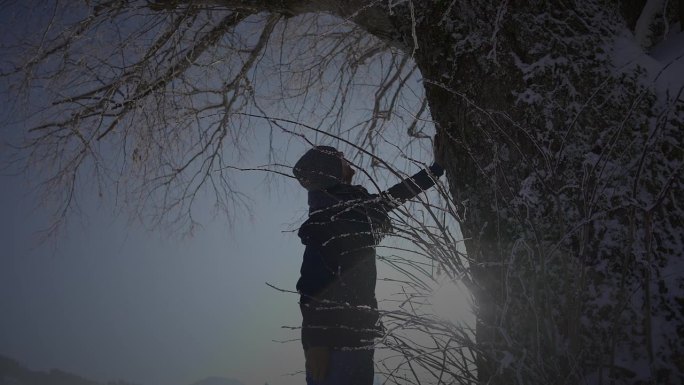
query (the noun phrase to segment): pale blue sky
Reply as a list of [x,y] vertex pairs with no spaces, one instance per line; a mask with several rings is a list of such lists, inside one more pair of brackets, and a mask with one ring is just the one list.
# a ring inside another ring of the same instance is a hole
[[[0,264],[0,303],[4,316],[0,318],[0,352],[36,368],[56,367],[100,380],[121,378],[149,385],[186,384],[209,375],[223,375],[237,378],[248,384],[285,384],[298,382],[279,375],[299,370],[299,342],[280,344],[271,341],[296,338],[296,332],[280,328],[284,325],[296,326],[299,320],[296,296],[279,293],[265,285],[266,281],[292,289],[298,275],[301,248],[295,235],[289,232],[297,212],[305,207],[305,196],[297,189],[283,189],[269,195],[261,184],[261,174],[244,177],[246,191],[256,191],[252,220],[244,215],[231,229],[225,221],[206,219],[205,226],[191,237],[181,238],[176,235],[149,231],[114,214],[115,208],[105,202],[85,202],[83,218],[75,218],[58,238],[36,246],[37,232],[45,219],[19,178],[3,176],[0,210],[3,219],[0,243],[5,244]],[[267,364],[269,370],[260,370],[259,363]]]
[[[116,212],[116,206],[97,197],[83,202],[83,216],[74,218],[59,236],[41,245],[36,244],[37,232],[46,219],[42,209],[35,210],[36,198],[29,194],[23,177],[2,176],[0,210],[3,219],[0,243],[5,245],[0,264],[0,306],[4,315],[0,320],[0,353],[14,358],[34,369],[58,368],[101,381],[120,378],[146,385],[184,385],[208,376],[223,376],[239,379],[247,385],[303,384],[302,375],[288,375],[302,370],[303,362],[299,341],[275,342],[298,338],[298,332],[281,326],[298,326],[300,319],[296,295],[280,293],[268,287],[265,281],[286,289],[294,289],[303,249],[293,231],[306,211],[306,192],[290,179],[265,184],[262,174],[247,173],[238,178],[245,192],[250,192],[253,200],[251,217],[242,212],[232,227],[223,219],[200,218],[205,225],[190,238],[146,229]],[[454,288],[449,288],[442,295],[442,314],[452,318],[466,312],[467,302],[454,303]],[[392,287],[381,283],[379,287],[380,300],[391,297]],[[380,263],[380,277],[392,275],[388,268]]]
[[[0,352],[34,369],[60,368],[101,382],[122,379],[145,385],[186,385],[208,376],[234,377],[248,385],[291,385],[304,383],[302,371],[303,356],[296,328],[301,323],[296,295],[283,293],[268,287],[265,282],[294,291],[303,250],[295,231],[306,214],[306,193],[294,180],[276,175],[266,184],[263,173],[247,172],[236,177],[239,189],[251,197],[250,212],[236,212],[232,227],[222,216],[214,217],[210,199],[202,198],[197,219],[204,225],[188,238],[159,229],[149,230],[135,220],[107,193],[100,199],[95,191],[86,188],[78,191],[82,214],[74,215],[58,235],[39,245],[37,232],[48,224],[47,208],[37,207],[39,197],[28,189],[36,175],[0,176],[0,303]],[[395,114],[405,116],[388,120],[379,149],[393,166],[410,174],[420,168],[402,157],[402,153],[428,164],[433,161],[428,140],[412,141],[406,135],[406,127],[418,107],[423,87],[415,77]],[[356,103],[342,120],[343,129],[350,128],[349,137],[368,116],[376,88],[370,83],[349,97]],[[444,284],[437,298],[437,314],[460,320],[468,311],[468,303],[453,285]],[[269,134],[264,123],[253,127],[246,158],[241,159],[240,166],[251,167],[268,163],[264,148]],[[274,142],[281,162],[291,165],[307,148],[300,138],[276,132]],[[17,142],[20,130],[12,126],[0,126],[0,161],[10,149],[1,145],[6,141]],[[377,289],[381,307],[388,306],[397,286],[380,282]],[[377,183],[384,188],[398,181],[390,172],[380,169]],[[397,275],[379,263],[379,277]],[[374,190],[359,172],[357,181]],[[3,110],[1,122],[7,122],[7,113]],[[310,140],[317,142],[316,136],[307,131]],[[324,104],[325,99],[315,99],[313,103]],[[428,121],[426,131],[434,131]]]

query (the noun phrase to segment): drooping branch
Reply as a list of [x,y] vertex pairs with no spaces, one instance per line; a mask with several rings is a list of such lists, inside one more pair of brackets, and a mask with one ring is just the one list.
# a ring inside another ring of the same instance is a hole
[[[402,61],[399,51],[388,49],[387,41],[369,35],[359,24],[376,29],[376,35],[391,34],[381,4],[358,1],[334,2],[299,1],[271,2],[224,1],[180,1],[158,2],[135,1],[126,3],[100,2],[91,7],[73,6],[77,18],[56,17],[55,22],[64,24],[63,30],[46,25],[46,38],[33,44],[28,62],[32,71],[5,73],[17,78],[28,101],[36,89],[43,89],[45,104],[36,103],[39,113],[27,110],[27,134],[23,144],[32,165],[45,172],[49,191],[75,191],[74,183],[92,166],[98,178],[111,181],[126,181],[126,201],[135,203],[135,212],[149,212],[145,207],[161,197],[154,205],[160,216],[192,221],[191,205],[201,185],[214,190],[222,207],[239,195],[230,185],[230,170],[234,164],[227,160],[241,152],[246,132],[255,128],[236,112],[255,107],[265,116],[277,111],[299,109],[302,114],[315,108],[318,113],[316,126],[327,126],[347,137],[361,137],[369,126],[379,138],[389,119],[383,111],[399,116],[410,110],[398,96],[414,74],[394,64]],[[347,106],[358,102],[352,94],[360,83],[379,84],[381,91],[367,94],[375,99],[375,114],[360,123],[350,125],[346,117]],[[57,217],[66,216],[71,197],[56,199],[61,208]],[[118,157],[117,166],[107,167],[102,157]],[[27,62],[14,55],[9,61],[19,69]],[[379,70],[387,74],[377,79],[369,74]],[[271,79],[278,79],[280,87],[272,87]]]

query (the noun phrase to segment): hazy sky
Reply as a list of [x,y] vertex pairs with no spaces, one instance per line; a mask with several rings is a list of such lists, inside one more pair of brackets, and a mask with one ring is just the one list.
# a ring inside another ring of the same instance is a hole
[[278,384],[301,383],[301,379],[280,376],[301,368],[299,341],[282,344],[271,341],[296,338],[298,332],[280,328],[284,325],[295,326],[300,322],[296,296],[280,293],[266,286],[265,282],[292,289],[297,278],[302,249],[296,236],[287,231],[305,206],[305,196],[298,189],[287,188],[270,195],[259,185],[262,175],[244,178],[246,191],[254,191],[253,220],[245,215],[231,228],[222,220],[204,222],[205,226],[192,237],[183,239],[161,232],[150,232],[115,215],[113,205],[89,201],[84,208],[85,221],[77,217],[58,239],[36,246],[37,232],[45,219],[19,178],[2,176],[0,201],[2,257],[0,261],[0,353],[14,358],[34,368],[59,368],[99,380],[121,378],[149,385],[186,384],[209,375],[220,375],[238,378],[247,384]]
[[[42,244],[37,244],[38,234],[48,223],[47,211],[37,206],[37,196],[28,189],[34,175],[0,176],[0,242],[3,246],[0,262],[0,353],[13,358],[33,369],[59,368],[99,381],[122,379],[146,385],[186,385],[208,376],[236,378],[248,385],[286,385],[303,384],[303,357],[297,328],[301,322],[296,295],[280,292],[267,286],[266,282],[293,291],[298,278],[303,248],[296,234],[297,225],[306,217],[306,193],[293,179],[278,177],[267,182],[263,173],[243,172],[235,178],[242,192],[249,193],[251,212],[237,212],[233,226],[220,216],[216,217],[209,199],[201,200],[198,219],[203,225],[189,238],[157,229],[149,230],[127,216],[106,194],[101,198],[91,190],[80,191],[81,215],[74,215],[60,234]],[[468,313],[468,303],[454,285],[444,283],[435,300],[443,317],[461,319]],[[307,148],[303,143],[289,142],[284,161],[291,165]],[[378,293],[381,308],[393,305],[384,301],[397,291],[395,285],[379,282]],[[2,141],[16,141],[19,131],[16,127],[3,126]],[[257,151],[243,161],[246,166],[264,164],[265,155]],[[395,157],[394,166],[415,173],[420,168]],[[425,163],[432,162],[431,153],[415,148],[410,151]],[[379,277],[399,277],[384,264],[378,264]],[[398,181],[393,175],[377,182],[386,187]],[[255,142],[269,133],[255,126]],[[356,182],[372,188],[359,172]],[[286,141],[290,136],[276,135],[275,141]],[[2,155],[8,154],[8,147],[2,147]]]
[[[301,322],[296,295],[283,293],[266,286],[266,282],[293,291],[298,277],[303,250],[295,231],[306,214],[306,193],[295,181],[279,176],[267,184],[262,173],[243,173],[237,179],[241,191],[251,196],[251,213],[238,212],[232,227],[221,217],[214,218],[210,200],[201,200],[202,212],[197,219],[204,225],[189,238],[159,230],[149,230],[123,213],[107,194],[101,199],[91,190],[80,191],[82,215],[74,216],[58,236],[39,245],[37,232],[49,224],[46,210],[37,207],[38,197],[28,189],[34,175],[0,175],[0,352],[34,369],[59,368],[100,382],[121,379],[146,385],[186,385],[209,376],[233,377],[249,385],[277,385],[304,384],[302,370],[303,356],[296,328]],[[453,285],[444,284],[436,297],[437,311],[446,317],[461,319],[469,306]],[[281,136],[276,138],[286,150],[284,162],[291,164],[306,150],[303,142]],[[19,130],[7,125],[0,127],[0,162],[9,150],[1,143],[17,140]],[[399,158],[393,141],[389,158],[398,169],[413,173],[420,169]],[[432,161],[427,140],[407,152],[427,164]],[[243,160],[245,167],[267,163],[262,153]],[[378,298],[382,301],[392,295],[392,287],[379,283]],[[266,140],[269,132],[255,126],[255,143]],[[355,127],[364,117],[350,116],[344,127]],[[392,176],[377,182],[383,187],[399,181]],[[385,265],[379,264],[379,277],[393,274]],[[359,98],[358,103],[367,106],[370,99]],[[399,126],[396,132],[405,136],[405,126]]]
[[[306,209],[306,194],[292,179],[266,185],[261,174],[248,173],[239,179],[245,192],[253,192],[252,217],[242,214],[232,228],[222,219],[203,218],[204,227],[187,239],[161,231],[151,232],[115,213],[114,204],[95,198],[83,203],[83,216],[76,217],[58,238],[36,246],[37,232],[46,222],[45,212],[35,209],[35,197],[28,193],[24,177],[1,176],[0,215],[2,219],[0,234],[3,251],[0,261],[0,353],[16,359],[34,369],[58,368],[101,381],[120,378],[146,385],[185,385],[208,376],[236,377],[247,385],[303,384],[303,375],[289,375],[301,370],[303,362],[298,332],[281,326],[299,326],[300,319],[296,295],[282,293],[268,287],[265,281],[292,291],[298,276],[303,248],[294,232]],[[468,311],[465,301],[456,302],[452,288],[443,299],[447,316]],[[380,263],[380,277],[393,273]],[[379,299],[390,295],[379,286]]]

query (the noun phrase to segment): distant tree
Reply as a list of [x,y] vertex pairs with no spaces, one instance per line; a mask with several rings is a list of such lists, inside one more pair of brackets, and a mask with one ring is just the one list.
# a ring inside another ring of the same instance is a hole
[[[229,215],[244,198],[231,178],[256,126],[310,141],[330,137],[357,151],[356,163],[395,170],[380,149],[425,138],[425,121],[429,121],[448,142],[440,155],[448,174],[448,200],[439,206],[429,201],[396,226],[397,234],[413,242],[425,259],[416,262],[387,259],[406,273],[407,302],[383,318],[389,335],[381,342],[404,358],[384,375],[394,383],[525,384],[680,383],[684,375],[684,311],[682,182],[684,106],[681,83],[667,77],[682,61],[659,63],[651,50],[682,25],[683,1],[604,1],[548,2],[428,0],[424,1],[312,0],[105,1],[6,3],[2,71],[8,102],[27,108],[19,118],[26,131],[19,161],[42,172],[46,191],[60,198],[60,218],[75,208],[75,187],[81,178],[101,186],[115,185],[122,200],[137,212],[154,213],[155,220],[192,225],[195,199],[207,189]],[[474,331],[420,312],[428,281],[434,275],[425,263],[467,283],[474,297],[477,325]],[[280,143],[269,143],[272,161],[266,169],[282,173]],[[460,254],[454,232],[445,226],[447,216],[459,223],[467,255]],[[403,143],[384,143],[398,119],[406,130]],[[434,343],[425,347],[403,332],[412,329],[428,336]],[[365,117],[355,127],[346,123],[349,108]],[[370,93],[365,110],[358,110],[359,98]]]

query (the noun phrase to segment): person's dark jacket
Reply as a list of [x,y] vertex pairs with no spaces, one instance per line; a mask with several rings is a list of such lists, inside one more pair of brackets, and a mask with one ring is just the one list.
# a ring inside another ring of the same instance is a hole
[[309,192],[310,217],[301,225],[298,234],[305,248],[297,289],[300,294],[300,307],[303,318],[302,329],[302,343],[305,350],[311,347],[359,347],[371,345],[379,334],[377,304],[375,297],[376,274],[375,247],[381,239],[391,228],[388,212],[435,184],[434,178],[442,175],[443,169],[436,163],[427,170],[423,170],[380,194],[371,194],[362,186],[339,184],[320,190]]

